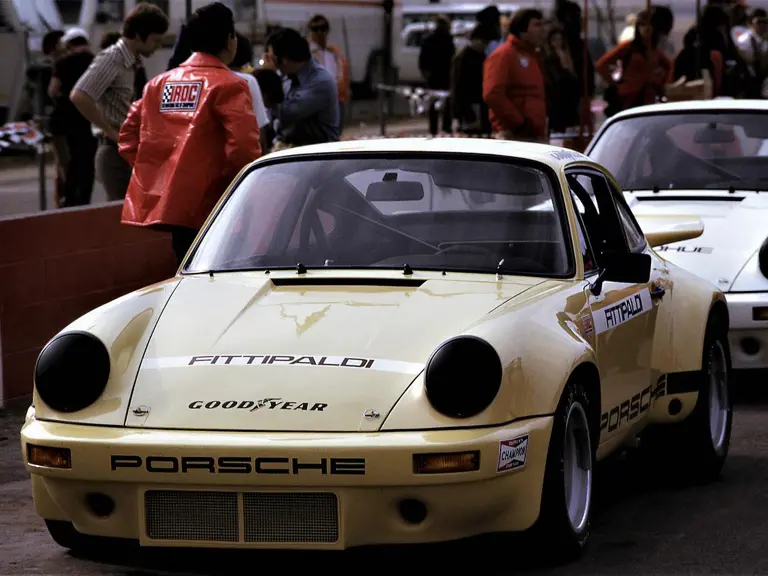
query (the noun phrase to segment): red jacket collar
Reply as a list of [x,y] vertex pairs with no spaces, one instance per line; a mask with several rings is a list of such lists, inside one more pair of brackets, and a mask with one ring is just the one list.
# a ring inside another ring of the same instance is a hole
[[227,66],[217,57],[206,53],[198,52],[194,52],[187,60],[179,65],[183,67],[210,67],[227,69]]
[[528,53],[532,55],[536,55],[538,51],[536,47],[531,44],[524,41],[512,34],[510,34],[507,40],[510,44],[518,50]]

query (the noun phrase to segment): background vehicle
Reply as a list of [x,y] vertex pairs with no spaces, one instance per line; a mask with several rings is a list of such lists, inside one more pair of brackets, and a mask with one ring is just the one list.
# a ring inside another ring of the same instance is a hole
[[663,257],[703,277],[726,293],[731,327],[730,340],[735,368],[768,368],[768,228],[768,100],[713,100],[669,103],[634,108],[616,115],[603,124],[586,150],[586,154],[609,169],[621,184],[632,210],[640,218],[662,216],[674,218],[683,216],[698,217],[705,223],[702,237],[687,242],[667,243],[657,249]]

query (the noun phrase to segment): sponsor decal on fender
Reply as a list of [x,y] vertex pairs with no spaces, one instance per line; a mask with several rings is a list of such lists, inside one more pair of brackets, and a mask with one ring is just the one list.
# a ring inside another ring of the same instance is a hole
[[525,466],[530,436],[526,435],[510,440],[499,442],[499,451],[497,467],[497,473],[520,469]]
[[587,338],[593,337],[594,333],[594,325],[592,317],[590,314],[586,314],[581,317],[581,323],[583,335]]
[[188,473],[282,475],[302,475],[312,473],[324,475],[366,475],[366,460],[362,458],[320,458],[304,459],[284,457],[231,457],[191,456],[178,457],[168,456],[149,456],[145,458],[135,455],[121,455],[110,455],[110,467],[112,471],[141,469],[149,473],[182,474]]
[[594,321],[596,334],[600,334],[617,327],[652,309],[652,302],[649,289],[645,288],[640,291],[611,304],[594,311]]
[[288,401],[284,401],[280,398],[266,398],[259,400],[246,400],[242,401],[232,400],[223,401],[215,400],[208,401],[202,400],[193,401],[188,406],[189,409],[196,410],[214,410],[218,409],[227,410],[245,410],[252,412],[262,409],[269,410],[291,410],[314,411],[322,412],[329,405],[325,403],[317,403]]
[[354,369],[380,371],[410,374],[418,374],[423,370],[424,364],[390,360],[337,356],[320,356],[277,354],[217,354],[215,355],[201,355],[155,358],[145,359],[142,363],[142,368],[149,369],[159,369],[179,367],[242,366],[258,367],[265,366],[283,366],[310,367],[332,369]]
[[677,246],[663,245],[655,248],[656,251],[665,252],[691,253],[710,254],[714,251],[712,247],[698,246]]

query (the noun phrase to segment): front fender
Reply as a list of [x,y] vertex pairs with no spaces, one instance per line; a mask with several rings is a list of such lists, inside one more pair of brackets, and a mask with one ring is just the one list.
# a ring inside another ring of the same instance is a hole
[[[466,330],[464,334],[480,337],[492,344],[499,355],[503,368],[501,389],[493,402],[485,411],[471,418],[457,419],[444,416],[433,409],[426,396],[423,372],[417,377],[392,410],[382,426],[382,431],[491,426],[501,425],[518,419],[551,414],[555,411],[565,385],[576,368],[583,363],[597,364],[592,346],[582,335],[580,317],[588,311],[583,285],[575,283],[563,291],[562,286],[519,304],[514,301],[497,309]],[[471,382],[467,382],[467,394],[471,394]]]
[[[129,402],[139,367],[150,337],[163,310],[180,280],[175,278],[149,286],[116,299],[95,309],[80,317],[60,331],[57,335],[72,331],[90,332],[103,342],[109,353],[111,366],[109,380],[103,393],[94,404],[78,412],[64,413],[53,410],[46,405],[38,395],[35,387],[33,394],[34,415],[37,419],[111,426],[120,426],[124,424]],[[69,382],[61,385],[77,386],[77,382]]]

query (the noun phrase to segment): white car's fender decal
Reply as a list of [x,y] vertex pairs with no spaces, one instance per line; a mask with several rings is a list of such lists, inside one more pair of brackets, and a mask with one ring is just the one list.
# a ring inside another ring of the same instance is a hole
[[381,359],[334,356],[317,356],[278,354],[220,354],[216,355],[204,355],[165,357],[145,359],[141,368],[153,370],[179,367],[234,366],[288,366],[334,368],[351,368],[418,375],[423,369],[425,364]]
[[643,288],[642,290],[620,300],[612,303],[604,308],[601,308],[594,311],[594,325],[596,334],[600,334],[617,327],[633,319],[634,318],[651,310],[652,306],[652,301],[649,288]]

